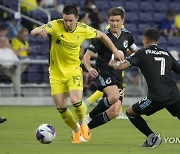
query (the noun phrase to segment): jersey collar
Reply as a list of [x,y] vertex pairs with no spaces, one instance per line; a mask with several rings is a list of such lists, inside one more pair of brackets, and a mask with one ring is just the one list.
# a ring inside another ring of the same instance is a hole
[[73,33],[77,28],[77,24],[76,22],[76,26],[74,30],[72,31],[67,31],[64,25],[64,21],[63,23],[63,26],[66,32],[71,33]]
[[117,39],[119,39],[119,37],[120,37],[122,33],[122,28],[119,35],[120,36],[116,36],[111,32],[110,27],[108,31]]

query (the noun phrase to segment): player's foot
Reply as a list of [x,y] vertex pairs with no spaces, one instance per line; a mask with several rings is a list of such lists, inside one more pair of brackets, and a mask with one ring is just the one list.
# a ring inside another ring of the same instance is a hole
[[148,147],[155,148],[159,146],[160,146],[160,145],[162,141],[162,140],[159,133],[154,133],[150,134],[147,138],[147,140],[140,146],[143,147]]
[[8,120],[4,117],[0,117],[0,123],[3,123]]
[[92,119],[89,115],[88,113],[85,117],[85,122],[88,124]]
[[80,131],[75,132],[77,133],[73,132],[72,141],[72,143],[76,143],[77,144],[81,142],[80,139],[81,133],[81,129],[78,130]]
[[82,134],[82,136],[83,136],[85,140],[89,140],[91,136],[91,133],[89,128],[87,124],[85,122],[84,124],[80,126]]
[[128,118],[125,114],[124,112],[120,112],[118,116],[115,118],[118,119],[128,120]]

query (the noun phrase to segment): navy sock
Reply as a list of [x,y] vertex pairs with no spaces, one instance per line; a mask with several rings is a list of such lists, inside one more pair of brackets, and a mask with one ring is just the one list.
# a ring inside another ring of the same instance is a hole
[[89,115],[92,119],[97,115],[105,111],[111,106],[107,98],[108,97],[105,97],[101,99],[97,105],[89,114]]
[[104,113],[101,113],[96,116],[92,119],[88,125],[89,128],[92,129],[104,124],[110,121],[110,119],[108,117],[106,112],[102,112]]
[[129,115],[126,111],[126,114],[132,124],[141,132],[146,136],[148,137],[149,135],[153,133],[153,132],[149,127],[144,119],[140,116],[133,116]]

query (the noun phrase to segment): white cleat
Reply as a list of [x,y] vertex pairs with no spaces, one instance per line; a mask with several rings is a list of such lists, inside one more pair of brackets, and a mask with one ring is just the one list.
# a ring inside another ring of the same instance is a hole
[[85,117],[85,122],[88,124],[92,119],[92,117],[91,119],[88,113]]
[[128,120],[128,118],[124,112],[120,112],[118,116],[117,115],[116,119]]

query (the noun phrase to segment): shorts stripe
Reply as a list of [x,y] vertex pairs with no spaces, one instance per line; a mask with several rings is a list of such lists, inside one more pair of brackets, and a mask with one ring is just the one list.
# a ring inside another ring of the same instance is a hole
[[151,104],[151,101],[148,99],[140,105],[141,110],[142,109],[145,109],[147,107]]

